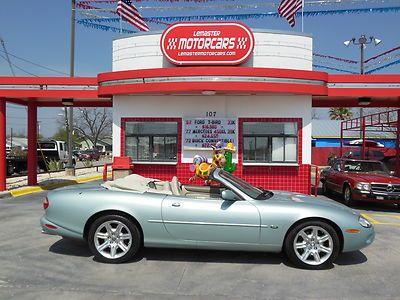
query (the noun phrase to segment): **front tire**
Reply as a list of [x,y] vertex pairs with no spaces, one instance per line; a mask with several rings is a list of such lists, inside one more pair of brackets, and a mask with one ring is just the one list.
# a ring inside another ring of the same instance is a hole
[[119,215],[109,215],[98,218],[90,228],[88,236],[88,242],[90,250],[98,261],[106,263],[115,263],[113,264],[122,263],[131,260],[138,252],[141,246],[141,234],[136,224],[124,217]]
[[323,195],[327,196],[331,194],[331,193],[328,187],[327,188],[327,184],[325,180],[322,182],[322,191]]
[[289,232],[284,244],[284,250],[289,259],[298,267],[306,269],[314,269],[316,270],[325,269],[333,264],[332,263],[338,256],[340,249],[340,242],[337,234],[333,227],[327,223],[320,221],[307,221],[298,225]]
[[354,205],[352,193],[350,186],[346,184],[343,190],[343,196],[344,202],[347,206],[351,206],[353,203]]

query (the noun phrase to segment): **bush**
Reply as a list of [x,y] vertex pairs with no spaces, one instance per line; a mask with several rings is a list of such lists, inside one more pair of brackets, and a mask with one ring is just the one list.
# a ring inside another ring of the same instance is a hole
[[58,160],[50,160],[48,163],[48,170],[51,171],[59,171],[63,169],[64,169],[64,163],[62,161]]

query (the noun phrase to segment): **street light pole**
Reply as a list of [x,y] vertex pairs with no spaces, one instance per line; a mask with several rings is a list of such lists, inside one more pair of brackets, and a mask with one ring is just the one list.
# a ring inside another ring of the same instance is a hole
[[[364,74],[364,51],[366,47],[367,44],[371,44],[372,42],[376,46],[381,43],[381,40],[376,38],[372,36],[369,37],[369,40],[363,33],[358,39],[357,41],[355,37],[350,40],[344,42],[344,44],[347,48],[350,44],[359,45],[360,49],[360,74]],[[359,107],[360,129],[360,137],[365,143],[365,130],[364,126],[363,107]],[[362,157],[364,160],[365,153],[364,149],[365,147],[363,145]],[[362,105],[361,100],[361,98],[359,98],[359,105]]]
[[[73,106],[66,108],[68,111],[68,128],[67,132],[68,138],[68,160],[66,170],[66,175],[75,176],[75,169],[73,165],[72,155],[73,147],[72,131],[73,131]],[[75,38],[75,14],[76,0],[71,0],[71,22],[70,45],[70,77],[74,77],[74,60]]]
[[[369,37],[369,40],[363,33],[358,39],[354,38],[350,40],[344,42],[345,47],[349,47],[350,44],[359,45],[360,49],[360,74],[364,74],[364,51],[366,47],[367,44],[371,44],[372,42],[376,46],[382,42],[378,39],[372,36]],[[360,107],[360,119],[362,119],[363,115],[363,109],[364,108]]]

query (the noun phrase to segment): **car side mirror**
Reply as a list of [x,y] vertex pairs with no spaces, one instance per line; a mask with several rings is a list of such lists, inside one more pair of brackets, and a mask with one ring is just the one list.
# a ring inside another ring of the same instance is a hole
[[222,199],[225,200],[230,201],[234,201],[238,200],[238,198],[235,193],[230,190],[223,190],[221,196],[222,194]]

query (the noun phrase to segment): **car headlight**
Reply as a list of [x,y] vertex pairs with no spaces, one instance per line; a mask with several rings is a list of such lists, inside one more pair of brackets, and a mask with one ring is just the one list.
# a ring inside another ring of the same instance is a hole
[[368,183],[357,183],[356,186],[357,189],[366,191],[370,191],[371,187],[372,186]]
[[365,228],[371,228],[372,226],[372,224],[366,219],[362,216],[360,214],[359,219],[359,221],[358,219],[360,225]]

